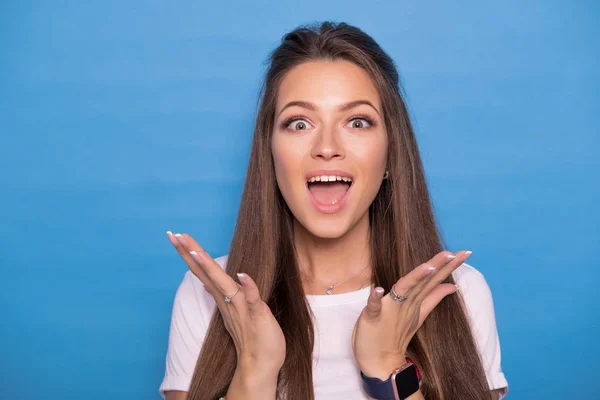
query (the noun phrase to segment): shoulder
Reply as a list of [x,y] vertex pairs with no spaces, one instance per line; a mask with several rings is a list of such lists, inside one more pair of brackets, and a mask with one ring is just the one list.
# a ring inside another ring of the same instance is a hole
[[[165,398],[165,392],[173,390],[182,391],[187,391],[192,378],[195,366],[212,316],[216,308],[216,304],[213,297],[204,290],[204,285],[191,271],[187,270],[176,292],[172,312],[167,353],[165,363],[165,374],[159,389],[161,396]],[[227,255],[214,259],[223,269],[226,265]]]
[[[181,342],[185,342],[186,345],[193,344],[193,346],[189,347],[199,351],[212,316],[216,308],[216,304],[214,298],[205,290],[203,282],[189,270],[187,270],[176,292],[173,307],[171,321],[170,344],[176,346]],[[223,268],[225,268],[227,256],[216,258],[215,261]]]
[[491,290],[483,274],[478,269],[468,264],[464,263],[451,274],[458,286],[465,305],[466,311],[471,321],[473,329],[478,340],[484,332],[496,328],[494,305]]
[[[203,284],[199,278],[194,275],[190,270],[187,270],[184,276],[179,289],[180,290],[197,292],[197,289],[201,289],[204,293]],[[226,268],[227,260],[229,255],[225,255],[214,259],[225,271]]]
[[501,398],[505,396],[508,390],[508,384],[501,367],[501,354],[499,337],[496,322],[494,304],[491,290],[482,272],[468,264],[464,263],[452,273],[455,282],[460,288],[460,292],[464,301],[465,310],[470,321],[474,336],[480,352],[490,389],[500,389]]
[[476,330],[496,328],[494,304],[491,289],[483,273],[471,265],[464,263],[451,274],[458,285],[468,313]]
[[491,291],[483,273],[471,265],[466,263],[464,263],[456,269],[452,274],[455,281],[459,286],[463,297],[476,298],[480,298],[484,300],[491,300]]
[[[195,317],[202,316],[206,319],[211,317],[216,305],[212,296],[204,290],[204,285],[200,279],[189,270],[187,270],[184,275],[182,281],[179,286],[175,298],[175,307],[180,306],[184,312],[190,313],[190,317]],[[225,270],[228,256],[226,255],[214,259]]]

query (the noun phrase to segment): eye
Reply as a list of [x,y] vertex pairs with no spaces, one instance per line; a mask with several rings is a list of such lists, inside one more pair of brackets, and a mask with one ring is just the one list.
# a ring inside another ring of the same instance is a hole
[[302,118],[297,116],[293,116],[285,120],[281,123],[281,127],[285,129],[290,129],[296,131],[309,129],[312,127],[306,120]]
[[366,117],[356,117],[350,120],[350,127],[352,128],[359,129],[363,129],[371,127],[375,124],[373,122],[370,118]]

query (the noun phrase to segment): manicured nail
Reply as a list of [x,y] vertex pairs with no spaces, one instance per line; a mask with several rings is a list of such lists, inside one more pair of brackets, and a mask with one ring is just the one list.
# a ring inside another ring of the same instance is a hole
[[460,290],[460,286],[456,284],[455,285],[456,289],[455,292],[452,293],[454,293]]
[[451,254],[449,255],[447,255],[446,258],[447,260],[451,260],[457,257],[455,256],[457,255]]
[[470,256],[472,253],[473,252],[469,250],[465,252],[465,255]]
[[244,273],[237,273],[236,275],[238,276],[238,280],[239,280],[241,284],[245,284],[247,281],[246,282],[246,277]]
[[383,295],[384,291],[385,290],[381,287],[377,287],[376,289],[375,287],[375,291],[378,297],[381,297]]
[[199,255],[198,252],[194,251],[190,251],[189,253],[191,254],[193,259],[197,262],[201,264],[201,260]]
[[432,273],[436,270],[436,267],[432,265],[430,265],[426,268],[425,275],[426,276]]
[[185,239],[181,234],[178,233],[174,235],[180,243],[184,245],[186,244],[186,240]]
[[178,242],[176,238],[174,236],[171,231],[167,231],[167,235],[168,239],[174,247],[175,246],[176,246]]

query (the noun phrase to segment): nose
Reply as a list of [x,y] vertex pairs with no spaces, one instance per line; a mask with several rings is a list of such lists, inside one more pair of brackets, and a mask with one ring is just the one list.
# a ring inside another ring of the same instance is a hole
[[341,137],[341,133],[334,128],[323,128],[315,135],[315,139],[311,151],[311,156],[316,159],[321,159],[328,160],[336,158],[343,159],[345,156],[344,145]]

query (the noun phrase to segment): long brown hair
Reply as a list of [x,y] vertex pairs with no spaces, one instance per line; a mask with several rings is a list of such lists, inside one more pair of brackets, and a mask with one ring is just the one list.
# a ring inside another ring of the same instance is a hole
[[[388,290],[399,278],[444,249],[440,232],[437,228],[419,152],[405,103],[402,97],[398,73],[394,62],[371,37],[356,27],[343,23],[324,22],[318,25],[302,26],[284,36],[280,45],[269,56],[269,67],[262,88],[248,168],[236,226],[227,261],[227,272],[232,276],[239,272],[246,272],[255,279],[262,297],[272,310],[285,335],[287,348],[286,358],[278,380],[278,397],[293,400],[314,400],[312,381],[312,357],[314,338],[311,316],[300,279],[293,239],[293,217],[276,184],[271,144],[278,88],[285,74],[300,63],[315,60],[346,60],[354,63],[368,72],[381,97],[388,140],[389,179],[385,180],[369,210],[370,236],[374,283]],[[427,400],[478,400],[490,398],[490,391],[461,296],[457,293],[444,298],[428,317],[409,344],[408,353],[423,372],[422,392]],[[225,395],[236,368],[236,350],[219,312],[214,313],[197,362],[188,395],[189,400],[214,399]],[[451,275],[445,282],[453,282]]]

